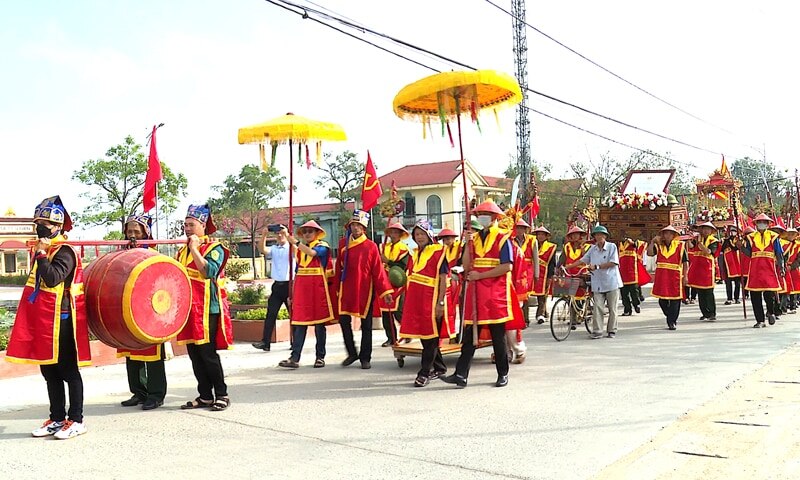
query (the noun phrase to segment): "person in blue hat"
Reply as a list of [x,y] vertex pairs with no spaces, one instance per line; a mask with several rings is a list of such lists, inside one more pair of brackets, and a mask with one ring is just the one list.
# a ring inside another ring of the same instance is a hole
[[[38,239],[34,249],[34,261],[27,284],[23,290],[5,359],[12,362],[39,365],[47,386],[50,408],[49,420],[31,433],[35,437],[53,436],[58,439],[69,439],[87,432],[83,415],[84,395],[82,377],[78,367],[91,364],[88,325],[83,290],[72,285],[82,285],[82,268],[80,256],[67,242],[65,233],[72,229],[72,221],[59,196],[45,198],[35,209],[34,222]],[[69,392],[69,410],[66,410],[65,382]]]
[[[127,400],[122,401],[121,405],[127,407],[141,405],[143,410],[150,410],[160,407],[163,403],[166,395],[167,385],[165,370],[165,351],[163,343],[141,350],[133,351],[121,349],[117,350],[117,357],[126,357],[126,368],[129,387],[132,396]],[[128,248],[134,248],[138,247],[147,248],[147,245],[139,242],[152,238],[152,217],[145,214],[135,214],[129,216],[125,222],[124,235],[131,243]]]
[[222,286],[224,279],[224,269],[230,254],[221,243],[209,238],[216,230],[209,205],[201,205],[190,205],[185,218],[184,228],[188,243],[177,252],[177,260],[186,268],[192,287],[192,305],[186,325],[177,336],[178,344],[187,344],[187,349],[198,384],[199,397],[182,405],[181,409],[209,408],[213,411],[222,411],[231,406],[220,357],[216,350],[232,348],[233,336],[226,291]]

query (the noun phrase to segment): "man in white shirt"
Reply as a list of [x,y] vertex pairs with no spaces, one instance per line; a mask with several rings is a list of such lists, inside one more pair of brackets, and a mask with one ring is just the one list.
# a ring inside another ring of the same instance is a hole
[[287,240],[287,229],[281,225],[280,230],[276,232],[277,238],[276,244],[271,246],[266,245],[268,231],[263,232],[258,246],[259,250],[272,264],[270,277],[273,281],[269,298],[267,302],[267,312],[263,332],[262,341],[251,344],[255,348],[269,352],[272,337],[279,311],[283,304],[289,310],[289,296],[290,292],[289,281],[289,272],[293,250]]

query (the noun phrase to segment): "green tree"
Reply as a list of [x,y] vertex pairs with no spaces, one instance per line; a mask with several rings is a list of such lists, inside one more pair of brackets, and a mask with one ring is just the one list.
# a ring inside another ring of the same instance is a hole
[[339,225],[344,225],[350,219],[350,213],[344,208],[347,202],[356,200],[360,195],[360,191],[364,177],[366,164],[359,161],[357,155],[350,151],[345,151],[333,158],[330,153],[325,153],[323,164],[317,168],[319,174],[314,180],[315,185],[328,191],[327,198],[335,200],[339,203],[338,209],[339,215]]
[[762,160],[757,160],[746,156],[735,160],[731,165],[731,172],[734,178],[739,179],[743,184],[740,202],[746,210],[761,204],[765,207],[768,200],[767,191],[768,187],[776,209],[780,209],[784,202],[788,190],[792,196],[794,187],[793,181],[787,178],[791,174],[786,170],[779,170],[775,165]]
[[249,234],[253,244],[251,259],[255,279],[256,267],[256,243],[259,233],[269,224],[269,217],[263,213],[269,208],[269,203],[285,190],[284,179],[275,168],[264,171],[254,165],[244,165],[238,175],[230,175],[224,180],[223,184],[213,187],[219,196],[211,199],[209,203],[214,212],[218,212],[219,221],[226,219],[236,226]]
[[[118,222],[122,231],[126,217],[137,212],[142,204],[144,182],[148,166],[147,158],[141,146],[131,136],[127,136],[122,143],[108,149],[104,158],[85,161],[79,170],[73,173],[72,178],[89,188],[79,196],[89,200],[89,204],[84,211],[77,215],[76,221],[89,226],[109,225]],[[158,199],[159,214],[169,214],[175,210],[181,198],[185,196],[188,181],[182,173],[176,174],[162,161],[161,164],[163,179],[159,184]]]
[[123,232],[121,231],[112,230],[110,231],[104,235],[103,240],[124,240],[125,236]]

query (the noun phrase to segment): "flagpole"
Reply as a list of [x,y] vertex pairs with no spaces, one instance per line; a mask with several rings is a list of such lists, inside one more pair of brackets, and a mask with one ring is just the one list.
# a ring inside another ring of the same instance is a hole
[[155,232],[154,239],[158,239],[159,237],[159,232],[160,230],[158,222],[159,220],[158,215],[159,211],[158,196],[158,183],[156,183],[155,188],[155,215],[154,222],[156,229],[155,227]]

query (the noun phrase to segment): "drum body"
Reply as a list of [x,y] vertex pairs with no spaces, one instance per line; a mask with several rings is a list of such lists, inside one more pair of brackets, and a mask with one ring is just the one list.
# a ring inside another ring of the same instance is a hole
[[107,254],[93,261],[84,272],[84,287],[90,331],[105,344],[120,349],[140,350],[166,341],[178,334],[187,322],[191,306],[191,285],[186,271],[176,260],[146,248],[133,248]]

